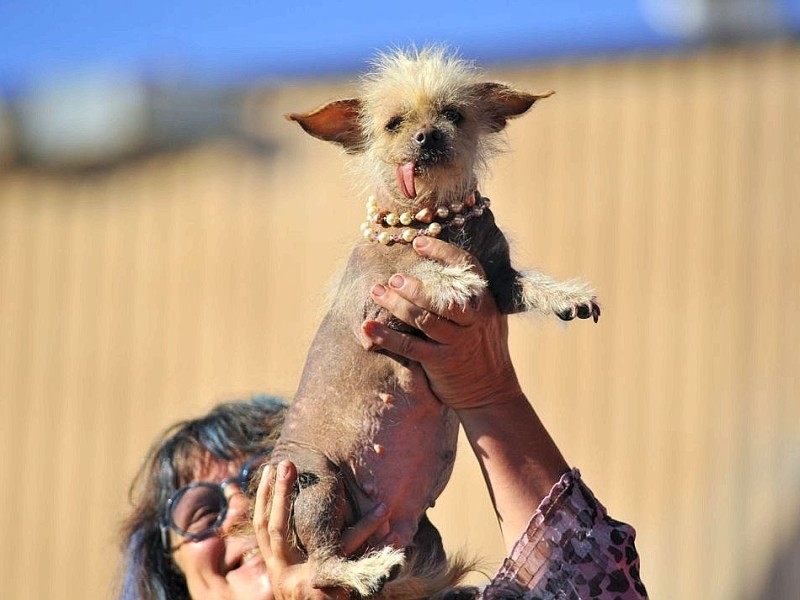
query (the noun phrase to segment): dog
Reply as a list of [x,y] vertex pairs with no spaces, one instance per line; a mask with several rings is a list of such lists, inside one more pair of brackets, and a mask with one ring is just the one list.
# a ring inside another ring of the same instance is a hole
[[[511,120],[553,93],[529,94],[500,83],[481,81],[479,69],[444,47],[429,47],[419,50],[399,50],[380,55],[363,81],[361,96],[329,102],[310,112],[286,115],[311,135],[344,148],[368,198],[361,240],[353,250],[331,306],[314,339],[295,398],[273,452],[272,464],[289,458],[299,469],[291,518],[296,544],[315,566],[317,587],[339,586],[365,598],[433,598],[452,593],[469,566],[464,560],[447,560],[437,531],[424,516],[448,482],[454,464],[458,427],[457,417],[447,406],[419,406],[400,357],[364,350],[357,337],[364,319],[375,319],[410,330],[369,300],[370,287],[399,271],[420,278],[437,308],[465,306],[488,287],[503,314],[532,311],[570,321],[573,317],[598,319],[601,310],[593,290],[580,280],[561,282],[535,271],[519,272],[511,267],[508,243],[494,221],[489,202],[477,188],[490,157],[501,148],[500,134]],[[341,532],[380,502],[387,504],[392,544],[370,549],[351,559],[337,553]],[[417,256],[410,244],[417,236],[434,236],[460,246],[475,256],[485,269],[485,280],[468,265],[444,266]]]

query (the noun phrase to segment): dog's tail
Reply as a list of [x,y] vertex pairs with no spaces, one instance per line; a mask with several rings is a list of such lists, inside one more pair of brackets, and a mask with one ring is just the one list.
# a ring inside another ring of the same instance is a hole
[[389,581],[377,597],[383,600],[437,600],[452,599],[465,600],[479,597],[477,588],[460,585],[468,573],[477,570],[478,562],[469,558],[463,553],[459,552],[449,559],[440,560],[421,553],[410,556],[396,577]]

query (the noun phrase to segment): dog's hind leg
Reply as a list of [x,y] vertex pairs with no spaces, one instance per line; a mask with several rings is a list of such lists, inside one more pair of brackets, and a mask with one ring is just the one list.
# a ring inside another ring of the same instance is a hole
[[294,491],[293,514],[295,546],[307,553],[315,571],[314,587],[343,587],[366,597],[376,594],[389,579],[394,569],[404,564],[404,552],[390,547],[371,552],[357,559],[347,559],[339,556],[339,545],[346,514],[346,496],[340,471],[332,464],[321,456],[296,456],[298,476]]
[[355,592],[362,597],[370,597],[380,592],[384,585],[405,562],[404,552],[392,547],[385,547],[378,550],[374,550],[357,559],[347,559],[330,552],[323,551],[313,554],[310,559],[315,569],[314,586],[319,588],[332,587],[341,587]]

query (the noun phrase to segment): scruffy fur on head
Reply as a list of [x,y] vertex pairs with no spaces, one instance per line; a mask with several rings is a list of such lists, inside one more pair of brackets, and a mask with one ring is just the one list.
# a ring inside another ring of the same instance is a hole
[[[403,52],[381,55],[374,63],[375,70],[364,77],[361,112],[365,148],[356,155],[356,171],[367,178],[366,187],[370,191],[379,186],[390,188],[394,177],[385,167],[387,159],[396,165],[409,160],[414,149],[396,141],[405,137],[410,139],[406,132],[423,121],[441,127],[446,133],[452,154],[445,170],[436,175],[436,204],[444,205],[464,198],[475,185],[473,174],[480,175],[485,171],[487,161],[496,146],[496,137],[484,135],[491,131],[486,112],[482,111],[476,83],[479,72],[475,66],[441,48],[428,48],[419,53]],[[457,126],[440,113],[448,107],[467,113],[457,137],[453,135]],[[397,130],[390,133],[385,128],[392,118],[402,119]],[[422,193],[434,193],[429,184]],[[400,203],[404,203],[403,198],[396,198]],[[414,90],[412,97],[408,90]]]
[[[352,157],[353,171],[369,194],[379,188],[390,193],[397,206],[445,206],[461,200],[476,187],[477,181],[485,171],[488,159],[499,149],[502,138],[494,135],[505,127],[507,120],[525,112],[538,100],[553,93],[531,94],[514,90],[502,84],[479,81],[481,70],[442,47],[430,47],[419,51],[399,51],[380,55],[373,63],[373,70],[362,77],[361,97],[337,101],[304,115],[292,114],[287,117],[297,121],[312,135],[341,144]],[[408,200],[394,187],[395,167],[417,158],[418,150],[412,135],[424,127],[431,127],[442,136],[442,152],[448,160],[436,160],[436,155],[416,165],[419,184],[415,199]]]
[[[370,301],[369,288],[400,271],[421,279],[436,309],[466,305],[488,287],[502,312],[508,314],[530,310],[564,319],[598,317],[600,312],[592,290],[581,282],[560,282],[540,273],[515,271],[511,266],[507,240],[495,224],[488,202],[476,190],[489,158],[500,146],[500,134],[509,120],[527,112],[540,99],[551,95],[521,92],[501,83],[482,81],[480,70],[442,47],[385,53],[376,59],[373,71],[363,77],[360,96],[333,101],[309,112],[287,115],[314,137],[340,145],[349,156],[358,181],[353,184],[372,195],[370,220],[363,225],[365,241],[355,246],[334,299],[310,349],[300,385],[273,454],[272,463],[289,458],[298,466],[299,480],[292,512],[297,544],[314,564],[318,585],[343,587],[364,596],[388,599],[445,597],[468,567],[460,558],[447,562],[439,535],[424,515],[449,480],[455,456],[458,421],[452,410],[428,399],[400,358],[364,350],[356,337],[366,317],[421,336]],[[338,546],[342,530],[381,502],[389,509],[389,528],[356,558],[339,557]],[[405,241],[407,235],[436,235],[471,252],[485,268],[485,280],[468,265],[444,265],[421,259]]]

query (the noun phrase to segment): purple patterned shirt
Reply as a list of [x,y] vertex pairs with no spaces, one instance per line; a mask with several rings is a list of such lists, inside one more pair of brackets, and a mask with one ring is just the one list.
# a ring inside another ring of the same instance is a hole
[[639,575],[639,557],[634,545],[635,531],[631,526],[612,519],[583,482],[576,468],[562,476],[543,500],[490,585],[483,591],[482,599],[487,600],[518,599],[531,600],[643,600],[648,597]]

